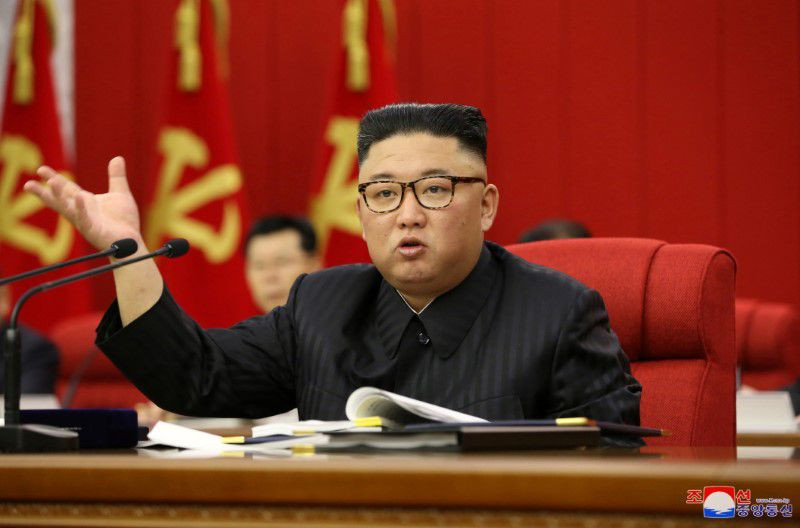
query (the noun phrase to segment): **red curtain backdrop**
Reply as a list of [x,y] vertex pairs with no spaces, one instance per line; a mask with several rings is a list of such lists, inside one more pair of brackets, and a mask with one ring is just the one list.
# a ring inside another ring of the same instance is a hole
[[[490,124],[489,175],[501,192],[499,217],[489,237],[501,243],[512,243],[524,229],[549,216],[568,216],[585,222],[597,236],[652,236],[674,242],[703,242],[731,248],[738,261],[738,295],[800,303],[800,114],[798,4],[793,1],[631,0],[522,2],[507,0],[397,0],[397,75],[400,100],[468,103],[482,107]],[[231,0],[230,96],[246,196],[252,214],[308,212],[314,156],[326,122],[324,88],[335,73],[335,51],[340,45],[340,2]],[[105,187],[105,164],[114,153],[127,155],[134,189],[143,205],[147,195],[140,180],[157,131],[153,109],[169,55],[174,0],[110,0],[76,3],[76,95],[78,174],[99,191]],[[97,295],[105,303],[112,295],[109,287]]]
[[215,11],[210,0],[183,0],[171,12],[170,30],[157,35],[169,45],[169,65],[165,76],[152,77],[151,82],[167,88],[157,132],[148,155],[155,161],[148,173],[148,201],[140,202],[144,210],[143,221],[145,241],[151,251],[170,239],[178,237],[187,239],[192,247],[188,254],[176,261],[162,260],[160,267],[168,288],[182,307],[204,326],[227,326],[257,313],[244,282],[241,242],[249,224],[243,193],[243,179],[238,163],[226,87],[224,81],[227,14],[223,11]]
[[[57,21],[48,14],[43,1],[26,0],[19,3],[13,32],[16,36],[11,45],[0,144],[0,271],[0,275],[5,277],[68,259],[91,251],[68,222],[49,209],[37,198],[21,190],[24,182],[35,177],[35,169],[44,163],[69,176],[71,172],[64,154],[50,61]],[[79,315],[91,308],[91,292],[89,282],[84,281],[36,295],[28,302],[20,313],[20,320],[42,331],[47,331],[54,324],[71,315]],[[14,301],[30,287],[46,280],[51,280],[84,270],[85,266],[80,265],[12,285],[12,295]]]

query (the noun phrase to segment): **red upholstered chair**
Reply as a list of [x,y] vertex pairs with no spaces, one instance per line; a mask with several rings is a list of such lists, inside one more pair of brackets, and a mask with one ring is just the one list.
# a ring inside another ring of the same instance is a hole
[[[103,313],[92,313],[65,320],[54,327],[50,333],[50,337],[60,350],[59,374],[56,383],[56,393],[60,400],[72,408],[133,408],[136,403],[148,401],[146,397],[136,389],[94,344],[96,328]],[[64,402],[63,399],[74,376],[78,376],[79,371],[83,371],[71,402]]]
[[729,253],[716,247],[692,244],[672,244],[648,239],[596,238],[546,241],[509,246],[510,251],[532,262],[563,271],[600,292],[606,303],[612,326],[631,362],[632,373],[643,386],[641,405],[641,425],[670,429],[674,436],[647,440],[650,445],[735,446],[735,395],[734,294],[735,261]]
[[773,390],[794,383],[800,375],[800,314],[792,304],[769,302],[740,298],[735,304],[736,338],[737,355],[742,369],[742,383],[759,390]]

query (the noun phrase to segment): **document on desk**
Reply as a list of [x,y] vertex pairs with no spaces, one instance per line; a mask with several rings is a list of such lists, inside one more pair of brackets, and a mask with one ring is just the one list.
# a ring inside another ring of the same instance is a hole
[[352,422],[362,418],[376,416],[400,426],[411,423],[430,422],[456,423],[471,422],[487,422],[484,419],[383,390],[372,387],[361,387],[353,392],[348,398],[345,411],[347,416]]
[[338,431],[380,432],[385,424],[384,421],[376,417],[365,418],[354,421],[347,420],[333,421],[310,420],[286,423],[270,423],[252,427],[252,435],[254,438],[278,435],[291,436],[305,435]]
[[297,444],[314,445],[327,441],[325,436],[319,434],[290,438],[281,438],[275,441],[257,444],[226,443],[224,437],[173,424],[159,421],[148,434],[151,445],[162,445],[184,449],[199,450],[207,452],[247,452],[278,455],[288,453],[288,449]]
[[767,391],[747,393],[741,391],[737,393],[736,402],[737,433],[795,433],[799,431],[789,393],[784,391]]

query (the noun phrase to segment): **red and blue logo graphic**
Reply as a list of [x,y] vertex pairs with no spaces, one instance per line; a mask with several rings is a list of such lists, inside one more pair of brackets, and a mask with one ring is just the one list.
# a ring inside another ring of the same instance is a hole
[[702,504],[704,518],[732,518],[736,517],[773,518],[778,517],[789,518],[793,517],[793,506],[790,499],[785,497],[753,498],[752,494],[750,489],[736,489],[732,486],[707,486],[702,489],[687,489],[686,504]]
[[703,488],[703,514],[705,518],[733,518],[736,512],[735,489],[733,486],[707,486]]

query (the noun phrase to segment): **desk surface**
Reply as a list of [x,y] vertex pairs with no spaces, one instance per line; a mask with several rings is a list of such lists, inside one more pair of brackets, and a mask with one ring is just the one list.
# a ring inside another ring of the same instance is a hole
[[606,512],[613,511],[697,514],[701,506],[686,503],[687,490],[712,485],[728,485],[751,490],[753,497],[787,497],[796,505],[800,500],[800,460],[737,460],[734,449],[643,448],[640,453],[573,452],[486,454],[318,455],[287,458],[225,458],[195,459],[156,458],[137,452],[113,454],[0,455],[0,496],[6,501],[167,503],[372,506],[399,507],[539,509]]
[[742,446],[777,446],[800,447],[800,432],[782,433],[737,433],[737,445]]

